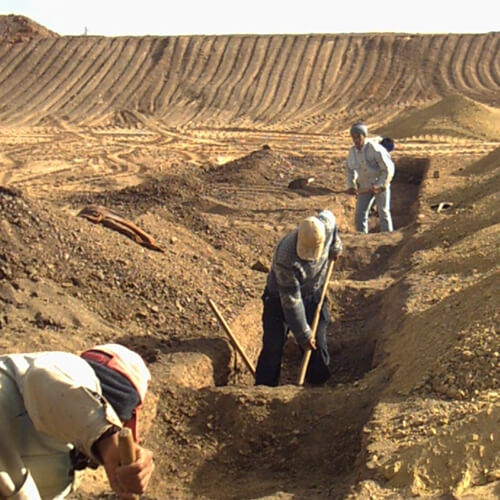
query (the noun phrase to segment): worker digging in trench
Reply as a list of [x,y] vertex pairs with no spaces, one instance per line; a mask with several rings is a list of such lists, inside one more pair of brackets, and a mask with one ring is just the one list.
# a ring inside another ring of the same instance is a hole
[[[342,254],[342,243],[339,235],[335,217],[331,211],[323,210],[316,216],[311,216],[302,220],[295,229],[283,237],[275,249],[263,296],[263,343],[256,369],[256,385],[278,386],[279,382],[283,350],[289,331],[293,333],[297,343],[304,352],[310,352],[310,362],[305,373],[306,382],[313,384],[324,384],[330,377],[328,348],[326,337],[326,330],[330,319],[324,294],[332,266],[331,262],[336,260]],[[315,328],[311,327],[316,310],[319,309],[319,320]]]
[[[119,344],[106,344],[83,352],[81,356],[65,352],[48,352],[2,355],[0,361],[0,499],[21,500],[64,498],[73,491],[75,471],[90,467],[104,466],[111,488],[122,500],[132,500],[145,491],[154,468],[152,452],[138,444],[137,413],[144,400],[151,374],[139,354]],[[123,428],[129,428],[134,436],[133,450],[137,458],[129,465],[121,465],[119,434]]]

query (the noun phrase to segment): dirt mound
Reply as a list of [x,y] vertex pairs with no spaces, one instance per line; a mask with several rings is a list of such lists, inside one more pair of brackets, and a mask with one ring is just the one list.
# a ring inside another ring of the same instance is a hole
[[283,179],[283,172],[290,171],[290,162],[278,153],[273,151],[268,147],[264,146],[262,149],[255,151],[248,155],[220,166],[211,169],[208,173],[211,179],[216,182],[226,183],[236,185],[254,185],[271,184]]
[[500,110],[488,106],[461,95],[452,95],[422,110],[410,112],[405,112],[397,118],[376,131],[377,133],[397,138],[420,137],[424,136],[451,137],[490,140],[497,141],[500,135]]
[[461,173],[461,175],[474,174],[480,175],[486,173],[490,173],[496,170],[500,162],[500,148],[497,148],[484,157],[480,160],[476,162],[472,163],[465,169]]
[[[226,133],[260,131],[260,144],[269,143],[272,136],[293,141],[295,149],[302,149],[321,134],[336,134],[348,130],[353,120],[369,118],[369,125],[381,126],[405,109],[419,109],[455,93],[492,106],[500,105],[496,57],[499,33],[479,35],[459,35],[335,34],[315,35],[236,35],[197,37],[60,37],[56,43],[18,44],[20,64],[10,67],[8,57],[0,57],[0,72],[4,77],[0,90],[0,120],[8,125],[38,124],[45,114],[49,114],[73,124],[88,126],[111,122],[133,124],[135,119],[129,112],[155,118],[160,123],[158,129],[171,140],[170,130],[222,131]],[[312,64],[305,70],[299,62],[304,56]],[[468,130],[458,132],[477,137]],[[246,153],[236,149],[234,157]],[[303,134],[294,138],[290,132]],[[227,157],[227,150],[217,153]]]
[[58,34],[38,24],[25,16],[16,15],[10,14],[12,15],[0,15],[0,41],[10,43],[26,42],[30,40],[42,38],[59,38]]

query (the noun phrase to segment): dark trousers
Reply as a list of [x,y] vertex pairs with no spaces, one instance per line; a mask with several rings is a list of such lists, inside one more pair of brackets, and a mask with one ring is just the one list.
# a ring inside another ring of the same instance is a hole
[[[263,345],[256,368],[256,385],[277,386],[279,382],[281,363],[284,345],[288,335],[289,329],[285,320],[279,297],[270,297],[265,290],[263,297]],[[329,356],[326,338],[326,330],[330,319],[327,308],[327,300],[325,296],[316,334],[316,343],[317,349],[312,352],[306,375],[306,381],[313,384],[322,384],[330,378],[329,361]],[[311,296],[304,299],[304,303],[308,324],[312,325],[313,320],[320,297]]]

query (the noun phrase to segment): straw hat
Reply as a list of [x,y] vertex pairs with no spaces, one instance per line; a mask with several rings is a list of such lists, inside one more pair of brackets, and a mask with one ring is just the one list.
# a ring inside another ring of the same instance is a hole
[[311,216],[301,221],[298,227],[297,234],[297,243],[296,248],[297,254],[300,259],[310,261],[318,259],[322,254],[325,241],[325,226],[318,218]]

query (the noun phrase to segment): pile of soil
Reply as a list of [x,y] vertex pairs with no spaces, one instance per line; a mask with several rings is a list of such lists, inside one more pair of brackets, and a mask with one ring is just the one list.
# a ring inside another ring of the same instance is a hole
[[445,136],[450,137],[497,141],[500,135],[500,110],[486,105],[461,95],[451,95],[440,100],[434,104],[423,109],[415,111],[403,111],[400,116],[375,132],[388,136],[398,138],[417,136],[431,136],[437,138]]
[[58,34],[44,27],[30,19],[24,16],[11,14],[12,15],[0,15],[0,41],[8,43],[15,43],[26,42],[34,39],[45,38],[59,38]]

